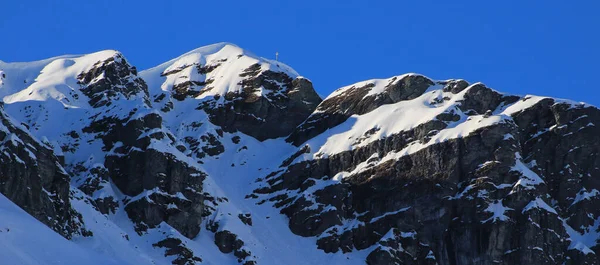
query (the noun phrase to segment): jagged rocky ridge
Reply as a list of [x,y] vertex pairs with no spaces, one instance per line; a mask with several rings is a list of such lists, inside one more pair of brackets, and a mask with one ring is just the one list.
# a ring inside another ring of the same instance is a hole
[[105,51],[82,56],[63,56],[30,63],[0,63],[4,76],[0,84],[5,106],[2,110],[0,192],[54,231],[84,247],[123,264],[559,264],[598,264],[599,213],[598,146],[600,111],[594,106],[546,97],[505,95],[478,83],[470,84],[463,80],[436,81],[419,74],[407,74],[386,79],[370,80],[338,89],[322,101],[309,81],[284,64],[255,56],[234,45],[224,43],[199,48],[156,67],[139,72],[117,51]]
[[[595,197],[594,172],[598,171],[597,140],[599,132],[594,124],[600,113],[596,108],[547,98],[504,96],[480,84],[468,85],[462,81],[437,82],[442,88],[423,94],[426,88],[418,88],[424,77],[416,75],[405,75],[402,82],[415,84],[414,88],[402,90],[410,93],[417,89],[423,102],[441,110],[433,119],[375,140],[370,136],[385,128],[359,128],[366,132],[358,138],[347,138],[352,149],[334,153],[324,153],[308,144],[294,164],[284,166],[266,179],[266,186],[256,190],[256,194],[278,194],[270,198],[289,217],[291,230],[302,236],[318,236],[317,245],[326,252],[350,251],[378,246],[367,258],[368,264],[396,264],[436,262],[442,264],[509,264],[598,263],[590,254],[594,250],[573,241],[573,235],[595,238],[597,211],[586,208]],[[324,101],[318,110],[341,106],[365,106],[350,113],[343,111],[346,117],[364,113],[363,109],[376,109],[384,104],[362,96],[360,102],[348,96],[349,103],[339,97],[372,85],[351,87]],[[331,123],[319,120],[332,118],[326,111],[317,113],[306,121],[321,125]],[[393,78],[383,92],[374,98],[386,98],[396,86]],[[448,134],[467,123],[473,124],[459,135]],[[313,130],[325,130],[314,125]],[[330,101],[336,105],[325,105]]]

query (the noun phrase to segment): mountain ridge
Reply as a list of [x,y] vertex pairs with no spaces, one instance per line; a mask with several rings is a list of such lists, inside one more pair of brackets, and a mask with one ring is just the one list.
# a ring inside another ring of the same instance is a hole
[[[0,63],[0,69],[6,73],[2,94],[8,124],[19,126],[54,154],[49,160],[64,169],[69,188],[61,192],[62,201],[52,201],[60,208],[72,209],[79,228],[61,234],[87,249],[129,264],[144,262],[159,264],[366,264],[508,264],[513,263],[596,264],[600,197],[598,146],[600,111],[591,105],[546,97],[505,95],[480,83],[470,84],[462,79],[436,80],[414,73],[360,82],[340,88],[322,100],[308,80],[283,63],[262,58],[227,42],[201,47],[146,70],[139,71],[118,51],[108,50],[81,56],[61,56],[30,63]],[[6,160],[7,170],[0,173],[0,187],[6,187],[6,177],[23,188],[34,187],[16,177],[10,169],[21,164],[11,153],[21,154],[19,149],[11,149]],[[12,196],[14,202],[25,210],[32,202]],[[33,176],[45,177],[32,166],[24,168]],[[43,216],[27,211],[43,222]]]

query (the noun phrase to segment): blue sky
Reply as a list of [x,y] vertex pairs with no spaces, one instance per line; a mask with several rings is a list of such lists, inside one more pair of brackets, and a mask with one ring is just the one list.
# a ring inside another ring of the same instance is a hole
[[509,93],[546,95],[583,101],[600,106],[600,94],[596,80],[600,74],[600,1],[409,1],[233,1],[229,0],[209,1],[137,1],[117,0],[95,1],[6,0],[0,3],[0,59],[7,62],[36,60],[64,54],[88,53],[104,49],[121,50],[130,62],[140,69],[151,67],[197,47],[223,41],[232,42],[263,57],[274,57],[275,51],[279,51],[281,60],[312,80],[318,92],[324,96],[339,87],[366,79],[383,78],[408,72],[422,73],[434,79],[462,78],[471,82],[480,81],[495,89]]

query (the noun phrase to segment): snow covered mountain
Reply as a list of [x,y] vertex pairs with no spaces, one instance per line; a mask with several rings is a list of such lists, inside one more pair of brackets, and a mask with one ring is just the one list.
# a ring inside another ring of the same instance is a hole
[[479,83],[470,84],[463,80],[434,80],[419,74],[406,74],[384,79],[369,80],[340,88],[323,100],[315,92],[311,82],[285,64],[259,57],[228,42],[201,47],[148,70],[138,71],[119,51],[103,51],[86,55],[66,55],[35,62],[7,63],[0,61],[0,96],[4,104],[0,112],[0,214],[0,256],[16,264],[342,264],[599,264],[600,214],[600,129],[600,110],[593,106],[549,97],[504,95]]

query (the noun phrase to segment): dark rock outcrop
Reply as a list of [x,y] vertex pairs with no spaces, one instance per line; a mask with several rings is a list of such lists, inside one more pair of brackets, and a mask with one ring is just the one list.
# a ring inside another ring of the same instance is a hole
[[435,83],[423,75],[410,74],[399,77],[395,77],[389,80],[382,93],[368,95],[371,90],[375,85],[374,83],[368,83],[359,87],[354,86],[347,88],[333,96],[326,99],[317,107],[316,112],[311,115],[301,124],[294,130],[287,140],[297,146],[327,130],[346,121],[349,117],[355,114],[364,114],[373,110],[382,105],[395,103],[400,101],[413,99],[419,96],[428,88]]
[[244,242],[238,238],[238,236],[226,230],[215,232],[215,243],[216,245],[222,253],[229,253],[233,252],[235,257],[238,259],[238,262],[244,265],[254,265],[257,263],[252,258],[251,254],[248,250],[244,248]]
[[[203,204],[202,185],[205,174],[178,158],[174,138],[162,128],[161,116],[151,113],[137,118],[132,117],[122,120],[107,119],[111,124],[106,132],[99,132],[105,145],[105,150],[113,150],[106,155],[104,165],[108,170],[108,174],[117,187],[125,194],[134,198],[125,208],[130,217],[138,226],[138,232],[155,227],[164,221],[172,226],[185,236],[192,238],[199,234],[204,208]],[[95,133],[93,124],[89,130]]]
[[[255,64],[239,75],[245,79],[239,83],[242,87],[242,92],[236,93],[231,92],[222,97],[216,97],[202,103],[200,107],[208,113],[213,124],[220,126],[227,132],[239,131],[260,140],[287,136],[314,111],[321,100],[314,90],[310,81],[303,78],[297,78],[293,79],[283,72],[276,72],[268,70],[262,71],[259,64]],[[262,95],[260,90],[265,90]]]
[[143,93],[145,97],[145,101],[149,104],[148,97],[148,89],[144,80],[137,76],[137,71],[135,67],[129,65],[121,53],[115,53],[115,55],[103,61],[99,61],[93,65],[92,69],[77,76],[79,84],[82,85],[81,91],[89,98],[88,103],[94,108],[111,105],[111,101],[122,96],[128,99],[139,93]]
[[[105,61],[96,63],[92,69],[79,75],[83,87],[82,91],[90,98],[90,103],[94,108],[109,107],[106,111],[99,112],[93,116],[89,124],[81,132],[89,134],[102,141],[103,149],[106,153],[103,167],[97,165],[91,168],[82,168],[84,179],[79,187],[90,196],[97,190],[108,184],[109,179],[118,187],[121,192],[130,197],[125,202],[125,210],[136,225],[137,233],[142,233],[149,228],[155,228],[163,221],[175,228],[186,237],[193,238],[199,233],[204,211],[204,196],[202,190],[202,184],[205,174],[187,163],[175,138],[162,124],[162,115],[150,109],[146,84],[137,74],[134,67],[130,66],[119,53]],[[105,214],[115,210],[115,198],[110,196],[94,199],[95,207]],[[126,108],[113,101],[122,96],[136,104],[125,116],[123,112]]]
[[38,141],[23,128],[15,124],[13,120],[4,114],[4,110],[0,105],[0,192],[31,215],[63,236],[69,238],[79,234],[88,234],[83,227],[81,215],[72,208],[70,202],[70,177],[63,168],[51,147]]
[[153,244],[154,247],[159,248],[165,248],[165,257],[172,256],[176,258],[172,261],[172,264],[177,265],[194,265],[202,263],[202,259],[194,255],[194,253],[188,248],[185,245],[179,238],[168,237],[158,242]]

